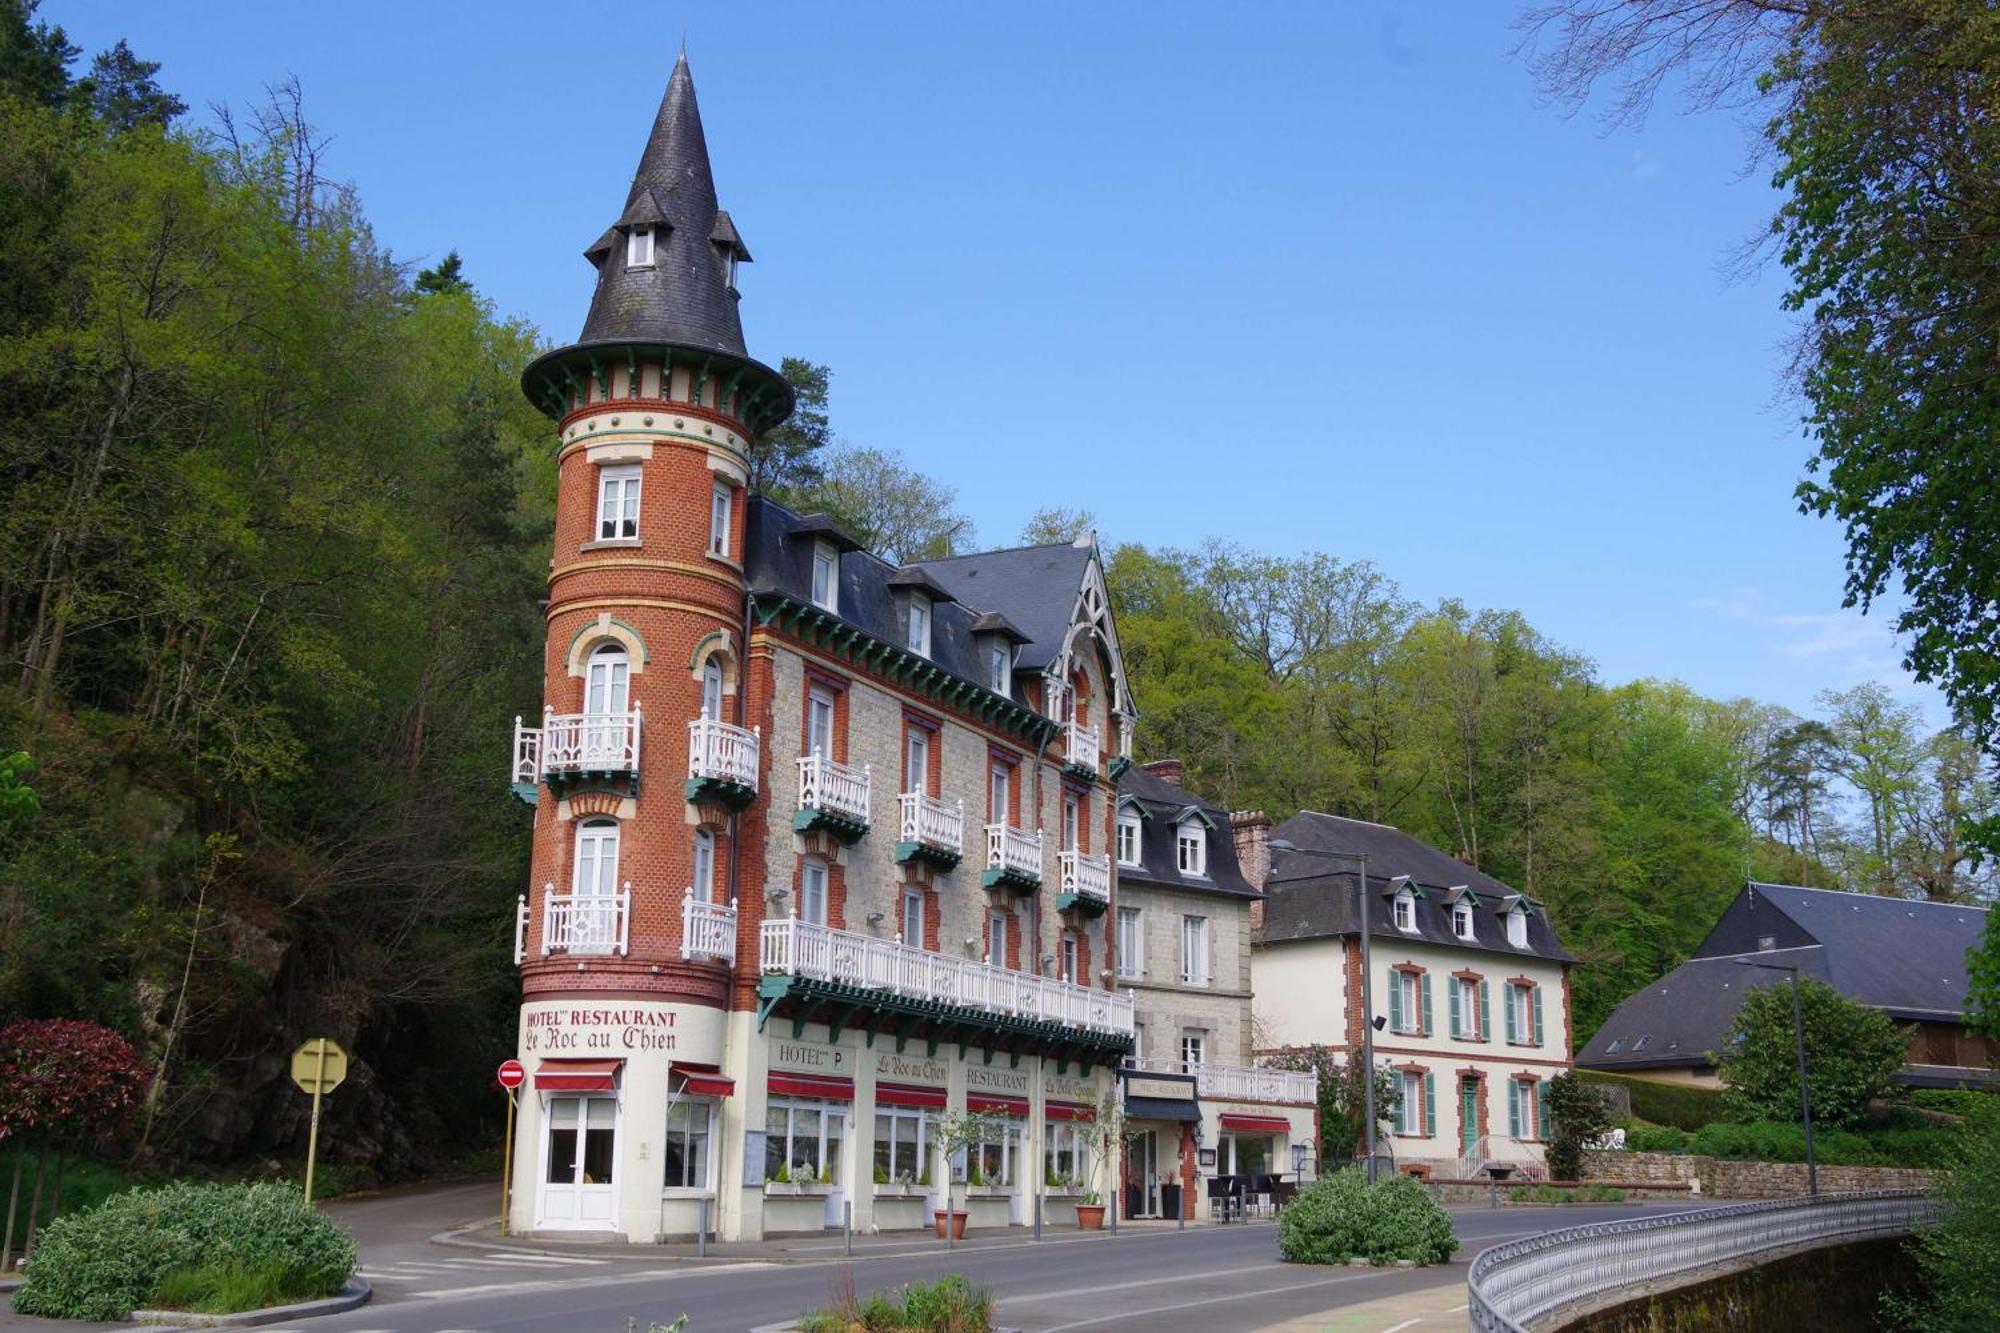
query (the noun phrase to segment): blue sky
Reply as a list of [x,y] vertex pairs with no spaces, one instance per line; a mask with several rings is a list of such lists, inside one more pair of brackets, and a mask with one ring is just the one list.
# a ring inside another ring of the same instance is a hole
[[834,367],[834,424],[846,439],[891,448],[956,488],[986,544],[1006,544],[1043,504],[1093,509],[1105,540],[1191,546],[1213,534],[1279,553],[1316,549],[1377,562],[1413,596],[1519,609],[1554,640],[1595,657],[1607,682],[1650,675],[1807,709],[1816,690],[1880,678],[1943,718],[1935,693],[1908,682],[1886,620],[1842,611],[1839,531],[1796,513],[1790,496],[1808,452],[1781,376],[1790,326],[1778,308],[1784,273],[1738,274],[1731,260],[1766,222],[1775,200],[1735,118],[1664,107],[1641,131],[1612,134],[1540,106],[1512,49],[1511,4],[649,5],[580,8],[530,3],[47,3],[43,13],[92,51],[124,35],[191,104],[245,103],[289,72],[303,82],[309,115],[334,136],[328,170],[357,184],[381,239],[403,258],[427,263],[456,247],[481,291],[558,339],[578,329],[591,285],[581,251],[616,214],[677,48],[686,36],[721,195],[757,259],[743,279],[745,334],[762,360],[800,354]]

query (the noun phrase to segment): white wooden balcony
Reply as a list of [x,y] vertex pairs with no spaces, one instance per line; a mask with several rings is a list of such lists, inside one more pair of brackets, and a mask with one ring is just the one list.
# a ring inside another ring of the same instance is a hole
[[681,957],[685,960],[709,959],[731,964],[735,962],[737,916],[735,906],[728,904],[718,904],[697,899],[690,888],[683,893]]
[[760,754],[760,732],[756,729],[745,729],[704,715],[689,721],[688,772],[689,796],[697,797],[702,787],[716,785],[733,788],[753,796],[757,789]]
[[1101,768],[1101,737],[1097,729],[1087,724],[1070,721],[1064,726],[1065,767],[1094,774]]
[[902,847],[943,857],[954,863],[963,855],[965,819],[963,801],[947,802],[920,792],[904,792],[899,795],[899,855]]
[[986,824],[987,852],[985,872],[988,884],[1005,879],[1029,888],[1039,887],[1044,875],[1044,858],[1043,835],[1040,829],[1030,834],[1002,823]]
[[1092,855],[1073,850],[1059,852],[1060,893],[1091,900],[1100,904],[1108,904],[1111,884],[1111,870],[1109,858],[1103,855]]
[[1314,1072],[1196,1062],[1189,1064],[1167,1057],[1154,1057],[1135,1061],[1130,1059],[1125,1062],[1127,1068],[1160,1072],[1191,1073],[1195,1075],[1199,1095],[1221,1099],[1304,1105],[1317,1104],[1318,1078]]
[[638,774],[642,720],[639,709],[628,712],[561,714],[545,709],[540,728],[526,726],[518,715],[515,720],[512,782],[517,790],[532,789],[541,782],[560,782],[566,778],[603,774]]
[[516,928],[514,950],[514,962],[517,967],[523,962],[526,956],[526,944],[531,915],[531,911],[526,894],[517,895]]
[[561,952],[577,955],[626,954],[629,942],[631,886],[628,881],[624,888],[615,894],[595,894],[585,895],[557,893],[552,884],[545,886],[542,931],[542,955]]
[[837,762],[818,753],[799,758],[798,816],[794,827],[808,827],[823,823],[842,833],[865,831],[869,822],[871,779],[869,766],[864,765],[857,769]]
[[793,917],[764,921],[760,934],[760,968],[766,974],[786,974],[869,989],[911,1000],[942,1004],[1124,1036],[1134,1033],[1134,1009],[1131,995],[1086,987],[932,951],[895,941],[836,929]]

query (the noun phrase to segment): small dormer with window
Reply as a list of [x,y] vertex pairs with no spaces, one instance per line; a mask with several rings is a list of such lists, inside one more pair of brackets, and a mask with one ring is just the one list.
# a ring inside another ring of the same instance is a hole
[[1208,879],[1208,841],[1213,826],[1207,815],[1197,807],[1191,807],[1180,815],[1175,824],[1176,864],[1181,876]]
[[733,295],[737,294],[738,263],[752,262],[752,257],[740,237],[727,210],[718,209],[711,238],[726,289]]
[[1416,895],[1407,885],[1396,890],[1392,899],[1392,916],[1394,925],[1398,930],[1410,933],[1417,933],[1416,910]]
[[1138,802],[1129,798],[1120,801],[1117,809],[1114,833],[1114,856],[1120,866],[1137,867],[1143,865],[1143,831],[1144,811]]
[[994,694],[1010,699],[1013,695],[1014,668],[1019,645],[1028,641],[1028,637],[1003,615],[989,611],[973,621],[972,631],[982,684]]
[[1471,943],[1478,943],[1475,910],[1482,905],[1468,885],[1456,885],[1447,890],[1444,901],[1448,909],[1449,923],[1452,935],[1459,940]]
[[887,584],[892,596],[901,645],[914,655],[926,658],[936,658],[935,644],[938,630],[937,606],[956,600],[949,591],[918,566],[905,566],[888,577]]
[[1528,918],[1529,911],[1524,901],[1517,900],[1504,914],[1507,938],[1510,945],[1518,949],[1525,949],[1529,947]]

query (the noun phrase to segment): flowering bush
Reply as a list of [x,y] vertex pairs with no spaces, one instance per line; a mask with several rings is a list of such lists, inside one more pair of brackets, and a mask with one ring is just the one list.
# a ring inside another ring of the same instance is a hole
[[150,1075],[137,1050],[115,1032],[96,1024],[78,1020],[22,1020],[0,1028],[0,1140],[13,1136],[48,1143],[84,1144],[116,1132],[140,1104]]

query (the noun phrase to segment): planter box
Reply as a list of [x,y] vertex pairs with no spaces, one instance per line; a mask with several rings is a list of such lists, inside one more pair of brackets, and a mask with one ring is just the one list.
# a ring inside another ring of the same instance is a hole
[[767,1182],[762,1186],[767,1197],[824,1197],[833,1192],[834,1187],[831,1183],[824,1184],[813,1182]]

